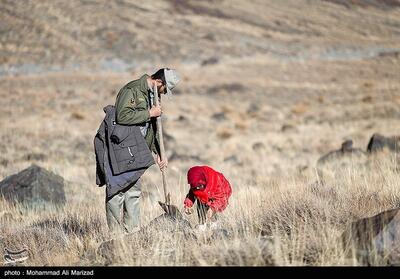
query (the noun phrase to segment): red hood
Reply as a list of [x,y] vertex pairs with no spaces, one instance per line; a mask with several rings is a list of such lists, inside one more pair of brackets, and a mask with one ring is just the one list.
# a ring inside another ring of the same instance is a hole
[[[230,185],[222,173],[220,173],[211,168],[207,166],[196,166],[189,169],[187,179],[188,177],[188,183],[191,187],[191,191],[195,197],[197,197],[202,203],[206,204],[212,208],[217,211],[222,211],[227,206],[228,200],[231,194],[232,190]],[[201,184],[206,186],[201,190],[193,189]]]

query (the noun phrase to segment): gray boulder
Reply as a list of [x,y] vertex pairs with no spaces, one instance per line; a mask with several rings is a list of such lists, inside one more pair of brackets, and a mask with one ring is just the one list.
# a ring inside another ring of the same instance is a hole
[[367,163],[368,158],[366,153],[361,149],[357,148],[353,148],[353,140],[347,140],[343,142],[340,149],[332,151],[319,158],[317,162],[317,171],[319,178],[322,182],[330,178],[334,179],[338,178],[336,176],[341,174],[341,170],[342,171],[347,168],[352,166],[361,169],[365,167]]
[[383,212],[371,217],[361,219],[352,223],[346,231],[342,234],[341,239],[344,248],[350,258],[354,255],[361,264],[368,265],[400,265],[400,208],[393,209]]
[[13,202],[21,202],[36,206],[45,204],[46,203],[51,203],[58,206],[65,204],[64,179],[60,176],[46,170],[34,164],[18,173],[5,178],[4,180],[0,182],[0,194],[7,200]]
[[332,151],[319,158],[317,164],[321,165],[341,158],[348,155],[355,155],[353,154],[360,155],[365,155],[364,151],[358,148],[353,148],[353,141],[351,140],[347,140],[342,143],[342,144],[340,149]]
[[375,152],[380,151],[386,148],[391,151],[398,152],[400,151],[400,138],[399,136],[387,137],[377,133],[375,133],[371,138],[368,144],[367,149],[368,152],[371,153]]
[[106,264],[110,264],[113,260],[119,248],[125,245],[131,246],[135,243],[134,239],[140,239],[142,243],[150,243],[153,241],[152,236],[158,237],[154,232],[162,232],[162,234],[170,236],[175,235],[181,235],[186,239],[197,239],[195,234],[193,232],[190,222],[185,219],[176,206],[172,205],[167,206],[163,203],[159,202],[165,213],[152,220],[137,232],[131,233],[121,237],[102,242],[97,250],[97,255],[106,260]]
[[161,215],[150,221],[148,225],[142,229],[144,233],[148,233],[154,230],[160,230],[160,227],[167,234],[181,233],[187,238],[195,238],[195,236],[191,230],[192,228],[190,222],[184,218],[184,217],[177,207],[174,205],[166,205],[165,203],[159,202],[160,206],[164,209],[165,213]]

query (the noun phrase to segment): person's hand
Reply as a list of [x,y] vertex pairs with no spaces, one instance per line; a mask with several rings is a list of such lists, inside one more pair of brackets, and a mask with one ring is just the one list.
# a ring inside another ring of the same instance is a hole
[[193,208],[189,207],[186,207],[185,205],[184,209],[184,213],[188,215],[192,214],[193,212]]
[[153,105],[151,109],[149,111],[150,117],[158,117],[162,114],[162,110],[161,105],[155,106]]
[[161,160],[160,156],[158,154],[157,156],[157,163],[161,171],[162,171],[167,168],[168,162],[168,160],[165,156],[164,160]]

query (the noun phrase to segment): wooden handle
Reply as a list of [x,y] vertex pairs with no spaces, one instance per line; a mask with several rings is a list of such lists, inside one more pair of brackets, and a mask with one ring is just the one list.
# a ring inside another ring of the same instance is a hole
[[[158,117],[157,118],[157,129],[159,136],[159,142],[160,152],[161,154],[159,155],[161,160],[164,160],[165,156],[165,150],[163,137],[162,124],[161,116],[160,116]],[[166,178],[165,169],[164,169],[160,172],[162,172],[163,190],[164,190],[165,202],[168,206],[170,203],[169,193],[167,191],[167,182]],[[155,96],[155,105],[157,106],[160,104],[157,87],[156,85],[154,90]]]
[[[160,149],[160,157],[162,161],[165,157],[165,149],[164,145],[163,136],[162,123],[161,116],[157,117],[157,130],[159,135],[160,143],[159,141]],[[155,103],[157,107],[160,103],[157,90],[156,88],[155,93]]]

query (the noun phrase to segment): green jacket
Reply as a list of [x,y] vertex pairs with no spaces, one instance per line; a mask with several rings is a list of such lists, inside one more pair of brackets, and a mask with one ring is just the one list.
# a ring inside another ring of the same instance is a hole
[[117,96],[115,105],[116,113],[116,122],[121,125],[143,125],[147,122],[150,122],[145,139],[150,150],[157,154],[160,154],[158,142],[159,142],[159,137],[157,131],[156,120],[155,118],[151,119],[148,108],[150,107],[149,92],[150,90],[147,83],[148,75],[144,74],[140,79],[134,80],[125,85],[119,92]]

